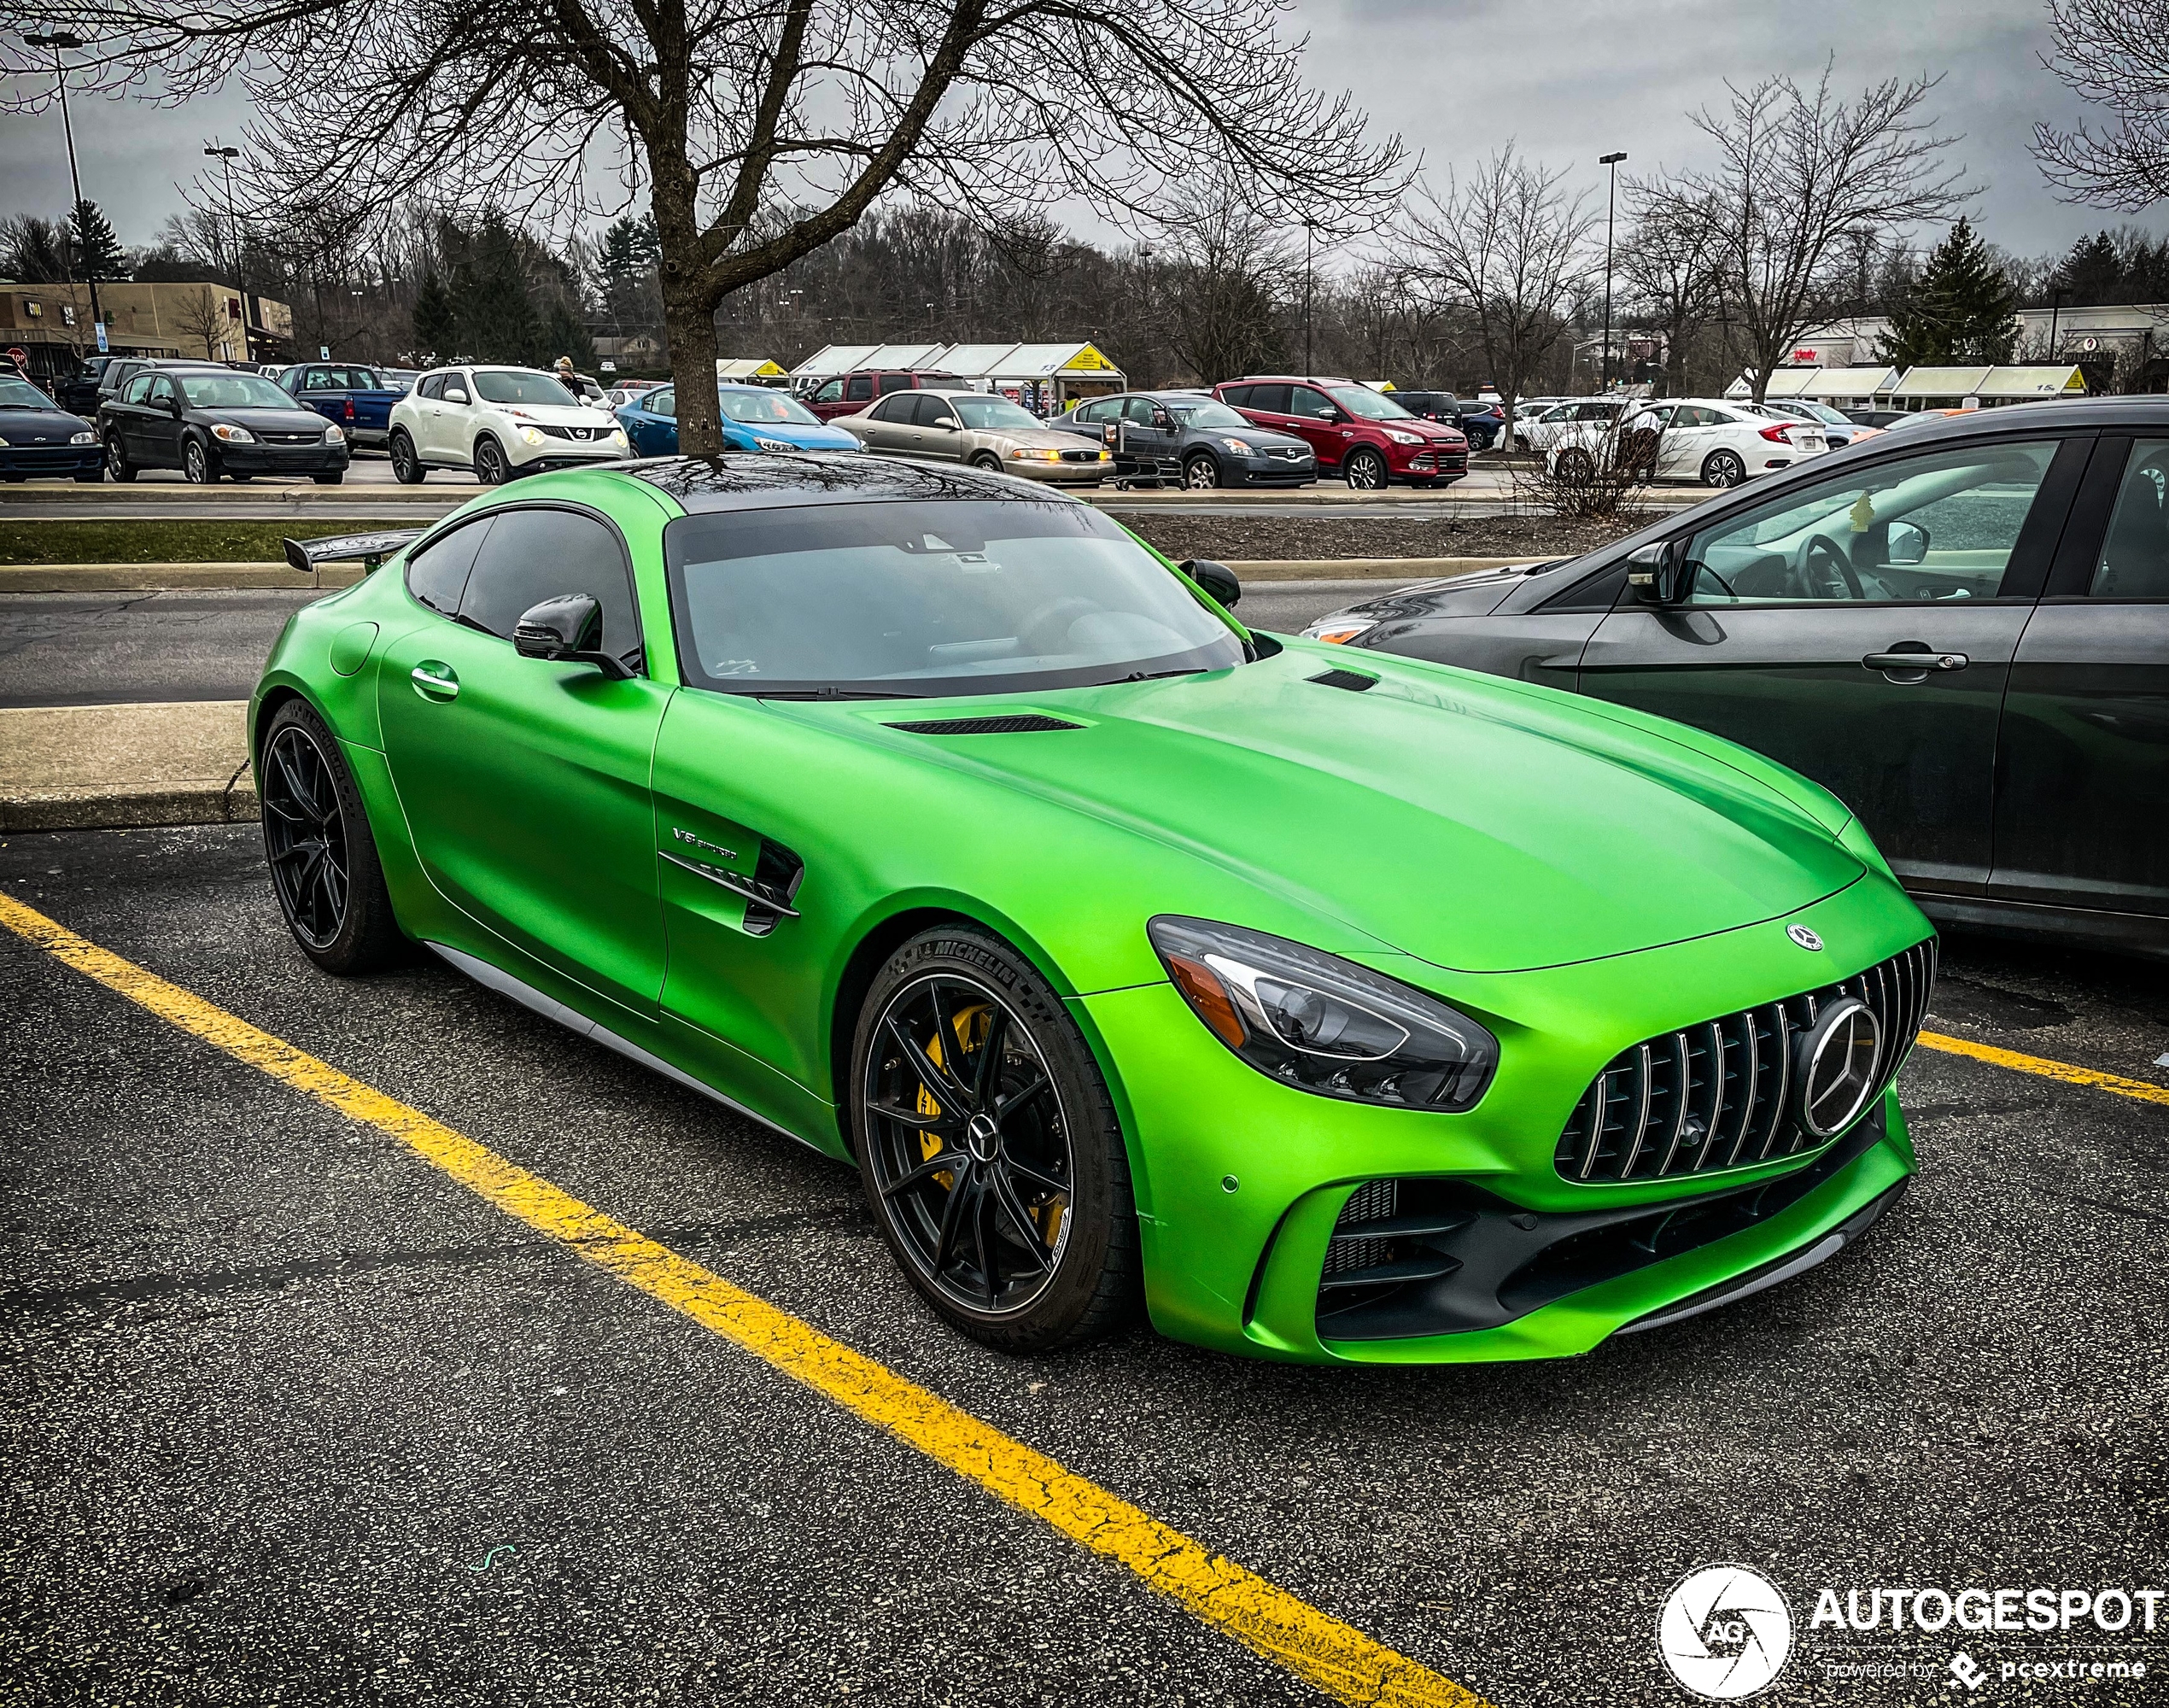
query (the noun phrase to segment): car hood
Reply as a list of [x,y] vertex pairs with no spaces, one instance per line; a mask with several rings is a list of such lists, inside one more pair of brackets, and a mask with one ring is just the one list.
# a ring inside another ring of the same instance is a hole
[[612,413],[600,403],[592,406],[556,406],[523,404],[500,405],[484,401],[480,407],[498,412],[512,419],[536,425],[588,426],[617,424]]
[[75,434],[84,431],[91,424],[75,414],[58,410],[32,409],[0,409],[0,442],[12,443],[64,442]]
[[1240,428],[1207,428],[1192,430],[1192,436],[1198,438],[1222,437],[1237,439],[1256,448],[1269,448],[1277,447],[1293,447],[1308,453],[1311,449],[1309,443],[1300,436],[1254,426]]
[[[1788,914],[1856,882],[1864,869],[1800,804],[1721,757],[1723,748],[1689,731],[1675,742],[1657,724],[1541,687],[1404,661],[1360,659],[1378,685],[1357,693],[1314,680],[1342,661],[1326,647],[1291,646],[1275,658],[1202,676],[1035,695],[1030,707],[1086,727],[1042,734],[941,738],[879,732],[930,759],[1062,801],[1079,811],[1178,845],[1320,919],[1320,948],[1362,949],[1364,938],[1457,971],[1502,972],[1572,963],[1707,935]],[[873,727],[897,718],[896,708],[866,705],[850,714]],[[1026,708],[1012,698],[968,709],[1014,713]]]
[[1452,617],[1489,616],[1523,579],[1543,564],[1535,561],[1457,576],[1411,584],[1342,608],[1330,614],[1336,618],[1357,614],[1379,621]]
[[325,418],[311,409],[297,405],[288,407],[260,407],[223,408],[190,408],[185,414],[190,421],[242,426],[253,431],[321,433],[327,424]]
[[781,441],[805,449],[856,449],[861,442],[856,436],[837,425],[785,423],[753,424],[726,422],[726,430],[744,437],[749,448],[756,436]]
[[1079,434],[1048,426],[1026,430],[991,429],[964,429],[967,436],[1003,446],[1024,448],[1052,448],[1073,451],[1079,448]]

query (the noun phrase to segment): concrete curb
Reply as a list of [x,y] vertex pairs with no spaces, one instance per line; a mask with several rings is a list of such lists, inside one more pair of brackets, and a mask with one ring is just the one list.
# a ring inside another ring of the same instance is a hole
[[225,701],[45,708],[0,708],[0,832],[165,826],[251,821],[260,816],[245,741],[246,701]]

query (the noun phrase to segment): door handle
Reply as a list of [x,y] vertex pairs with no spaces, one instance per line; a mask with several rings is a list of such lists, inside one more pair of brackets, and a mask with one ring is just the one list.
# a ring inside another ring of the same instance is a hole
[[428,700],[447,701],[457,698],[459,686],[456,674],[449,665],[438,661],[430,660],[418,664],[411,670],[410,678],[418,693]]
[[1861,662],[1864,668],[1879,671],[1923,674],[1931,670],[1950,671],[1966,669],[1970,662],[1968,655],[1957,652],[1938,652],[1924,651],[1874,652],[1863,657]]

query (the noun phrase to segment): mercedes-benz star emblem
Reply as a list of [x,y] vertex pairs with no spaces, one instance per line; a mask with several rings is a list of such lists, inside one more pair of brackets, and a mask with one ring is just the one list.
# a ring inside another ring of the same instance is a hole
[[1797,1120],[1818,1144],[1837,1135],[1856,1120],[1874,1091],[1881,1041],[1880,1023],[1874,1011],[1857,997],[1840,997],[1828,1004],[1799,1041]]
[[1818,933],[1804,925],[1794,924],[1787,927],[1787,934],[1791,940],[1804,950],[1818,952],[1824,947],[1823,941]]

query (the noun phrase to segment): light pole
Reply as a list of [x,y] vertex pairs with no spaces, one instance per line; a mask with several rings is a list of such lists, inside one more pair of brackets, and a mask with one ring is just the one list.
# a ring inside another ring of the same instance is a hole
[[237,295],[239,299],[243,361],[251,360],[245,284],[243,235],[232,184],[231,166],[241,152],[237,147],[206,145],[202,152],[207,156],[223,160],[228,202],[229,221],[234,231]]
[[83,198],[72,134],[72,122],[66,95],[65,73],[61,58],[61,50],[78,50],[85,45],[83,40],[71,32],[55,31],[43,35],[24,34],[21,38],[28,47],[48,47],[53,50],[56,86],[63,114],[63,128],[70,169],[79,241],[82,241],[94,328],[103,325],[97,291],[96,269],[89,251],[87,235],[82,225]]
[[1625,151],[1618,151],[1599,157],[1599,163],[1608,166],[1610,182],[1608,187],[1606,254],[1601,389],[1608,391],[1611,382],[1611,295],[1613,266],[1613,235],[1616,200],[1617,165],[1627,158]]
[[2049,360],[2052,365],[2055,360],[2061,303],[2068,292],[2067,286],[2052,288],[2052,319],[2047,354]]
[[1313,372],[1313,240],[1318,222],[1306,215],[1301,221],[1306,235],[1306,256],[1304,313],[1305,352],[1304,372],[1307,377]]

